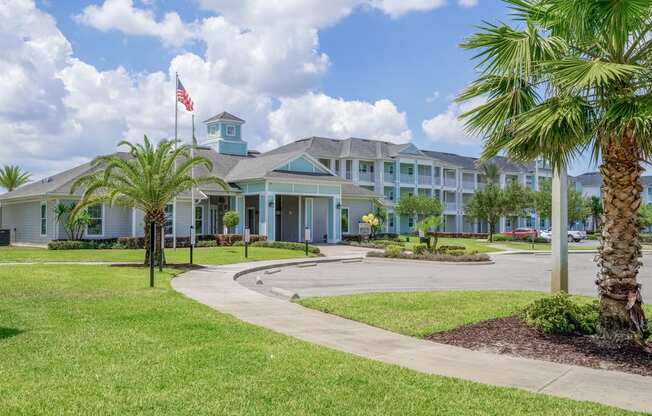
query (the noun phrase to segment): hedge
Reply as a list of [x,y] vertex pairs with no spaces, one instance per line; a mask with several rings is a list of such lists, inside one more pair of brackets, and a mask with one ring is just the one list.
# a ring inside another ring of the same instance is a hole
[[[305,251],[305,243],[290,242],[278,241],[258,241],[249,245],[255,247],[264,247],[284,249],[292,250]],[[314,254],[320,254],[320,250],[318,247],[309,245],[308,248],[309,253]]]

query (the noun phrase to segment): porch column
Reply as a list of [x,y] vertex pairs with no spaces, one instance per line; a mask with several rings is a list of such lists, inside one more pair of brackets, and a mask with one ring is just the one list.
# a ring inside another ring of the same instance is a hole
[[266,208],[267,214],[267,236],[269,241],[275,241],[275,230],[276,216],[275,193],[267,193],[267,204]]
[[259,196],[259,205],[258,209],[259,213],[259,235],[268,236],[267,225],[267,208],[268,202],[266,193],[260,193]]
[[562,292],[568,292],[568,240],[567,236],[568,224],[568,211],[567,190],[568,182],[566,168],[565,166],[554,171],[552,183],[552,259],[553,263],[551,281],[551,290],[553,293]]
[[236,227],[235,232],[237,234],[243,234],[244,230],[245,216],[245,212],[244,208],[245,204],[245,200],[244,196],[235,196],[235,210],[238,214],[240,218],[240,221]]

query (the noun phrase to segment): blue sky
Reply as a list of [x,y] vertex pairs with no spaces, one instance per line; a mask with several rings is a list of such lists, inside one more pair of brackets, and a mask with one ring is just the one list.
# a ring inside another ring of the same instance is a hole
[[[479,139],[466,136],[455,116],[461,111],[450,100],[475,76],[470,54],[457,46],[483,20],[506,20],[506,7],[498,0],[279,0],[273,9],[266,0],[108,0],[96,1],[12,0],[15,16],[7,16],[22,26],[7,34],[19,52],[4,63],[21,72],[24,85],[41,85],[43,94],[29,98],[35,100],[31,108],[42,106],[47,111],[35,112],[17,127],[15,116],[0,114],[0,123],[6,123],[10,133],[15,131],[17,148],[8,151],[9,142],[0,149],[0,162],[12,157],[34,171],[45,174],[114,149],[115,143],[124,137],[136,140],[145,133],[155,138],[170,137],[173,101],[165,101],[173,92],[172,74],[178,70],[194,101],[200,119],[226,109],[247,119],[245,134],[253,147],[265,150],[309,135],[325,135],[338,138],[353,136],[396,141],[410,140],[420,147],[476,156],[482,150]],[[43,57],[25,39],[53,43],[55,52]],[[189,133],[188,114],[181,114],[182,137]],[[578,162],[571,173],[583,172],[587,164]],[[47,144],[60,144],[54,152]]]

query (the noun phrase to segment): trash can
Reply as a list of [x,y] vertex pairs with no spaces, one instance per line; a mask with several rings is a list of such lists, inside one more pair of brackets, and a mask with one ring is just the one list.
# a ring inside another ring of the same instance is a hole
[[8,229],[0,229],[0,246],[8,246],[10,245],[11,231]]

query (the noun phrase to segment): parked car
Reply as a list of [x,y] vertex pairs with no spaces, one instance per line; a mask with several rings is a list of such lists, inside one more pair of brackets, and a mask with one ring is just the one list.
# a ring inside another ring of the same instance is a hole
[[[567,242],[578,242],[587,238],[586,233],[587,232],[583,231],[568,230],[567,235]],[[541,237],[548,241],[552,241],[552,231],[549,229],[541,231]]]
[[517,228],[516,230],[503,232],[502,234],[507,237],[513,237],[516,239],[521,239],[525,240],[533,237],[536,238],[538,237],[538,233],[536,229],[530,228]]

